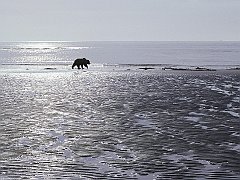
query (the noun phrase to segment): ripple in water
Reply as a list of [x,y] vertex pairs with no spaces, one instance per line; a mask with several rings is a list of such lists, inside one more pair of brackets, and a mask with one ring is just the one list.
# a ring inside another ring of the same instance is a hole
[[116,71],[108,72],[100,71],[78,72],[69,72],[27,73],[1,73],[0,78],[1,87],[0,92],[0,179],[7,179],[93,179],[97,178],[104,179],[172,179],[176,178],[189,179],[202,179],[209,178],[236,179],[240,178],[239,154],[240,150],[239,145],[239,117],[240,111],[239,74],[220,74],[216,72],[207,74],[197,73],[176,73],[157,71]]

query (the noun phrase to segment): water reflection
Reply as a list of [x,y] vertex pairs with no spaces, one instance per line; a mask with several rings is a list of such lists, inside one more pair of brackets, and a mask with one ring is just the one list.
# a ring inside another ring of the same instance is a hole
[[130,179],[150,179],[157,178],[161,179],[184,178],[239,178],[239,117],[240,112],[239,105],[239,75],[199,74],[172,74],[165,72],[134,72],[130,71],[102,72],[86,72],[79,71],[67,73],[57,72],[31,74],[31,73],[1,75],[0,82],[2,86],[0,92],[1,110],[0,119],[0,165],[1,178],[19,179],[26,178],[40,178],[54,179],[58,178],[75,179],[87,178]]

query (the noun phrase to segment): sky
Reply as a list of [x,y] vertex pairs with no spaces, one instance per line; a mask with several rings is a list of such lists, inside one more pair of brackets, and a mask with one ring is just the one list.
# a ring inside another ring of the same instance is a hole
[[222,41],[240,41],[240,0],[0,0],[0,42],[13,41]]

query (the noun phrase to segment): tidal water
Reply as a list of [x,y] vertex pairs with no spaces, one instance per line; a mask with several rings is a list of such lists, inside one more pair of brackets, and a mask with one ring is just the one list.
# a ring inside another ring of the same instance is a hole
[[66,64],[64,65],[72,64],[72,61],[77,58],[84,57],[91,60],[92,63],[97,64],[107,64],[111,65],[116,64],[152,64],[176,66],[201,66],[222,69],[232,67],[240,67],[240,63],[239,59],[240,55],[240,42],[170,42],[120,42],[100,42],[102,41],[94,42],[89,42],[84,42],[0,42],[0,64],[24,64],[22,65],[31,64]]
[[[91,48],[87,44],[71,46],[55,44],[37,44],[1,43],[0,55],[0,179],[6,180],[19,179],[138,179],[146,180],[151,179],[240,179],[240,70],[226,70],[227,67],[238,67],[237,55],[240,51],[234,46],[224,44],[224,48],[230,48],[231,52],[219,52],[229,56],[216,58],[218,62],[214,66],[214,61],[196,61],[197,56],[204,56],[201,52],[186,64],[189,66],[203,65],[209,67],[222,67],[216,71],[165,71],[160,67],[167,65],[179,65],[169,60],[175,56],[169,54],[168,62],[157,61],[163,52],[159,50],[159,46],[144,46],[146,58],[152,59],[152,63],[159,64],[155,69],[146,70],[138,69],[147,65],[115,65],[119,64],[128,64],[123,57],[120,63],[118,43],[114,45],[115,52]],[[71,70],[71,63],[75,57],[90,57],[92,63],[87,70]],[[137,46],[127,53],[136,53],[131,62],[136,64],[142,50]],[[182,56],[187,57],[190,50],[182,50]],[[126,49],[121,45],[123,56],[127,57]],[[109,43],[98,42],[106,47]],[[113,61],[114,54],[119,60]],[[196,43],[193,48],[196,54]],[[205,56],[214,57],[211,53]],[[149,64],[142,59],[141,63]],[[198,44],[200,52],[202,44]],[[155,51],[157,55],[150,53]]]
[[0,73],[0,88],[0,179],[175,179],[204,179],[208,178],[235,179],[240,179],[240,87],[240,72],[184,72],[129,70],[101,70],[55,72],[54,70],[46,72],[28,72]]

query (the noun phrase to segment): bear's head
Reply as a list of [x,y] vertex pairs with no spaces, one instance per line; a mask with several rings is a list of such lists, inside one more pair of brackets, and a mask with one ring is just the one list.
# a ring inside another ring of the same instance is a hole
[[85,63],[86,61],[86,64],[90,64],[90,61],[86,59]]

